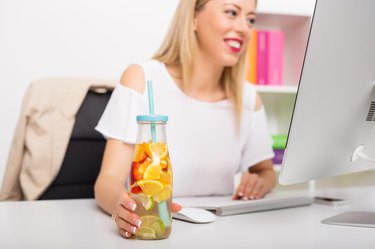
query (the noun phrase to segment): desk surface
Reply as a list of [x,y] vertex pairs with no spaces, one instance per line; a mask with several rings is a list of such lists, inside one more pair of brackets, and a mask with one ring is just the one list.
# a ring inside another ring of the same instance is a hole
[[319,193],[348,199],[352,202],[350,206],[335,207],[316,204],[309,206],[255,213],[218,217],[213,223],[205,224],[194,224],[176,220],[173,221],[171,236],[167,240],[151,241],[129,240],[123,238],[119,235],[111,218],[100,210],[93,199],[79,200],[37,201],[27,202],[0,202],[0,248],[99,248],[121,249],[128,248],[231,248],[324,248],[375,248],[375,230],[371,228],[350,227],[321,224],[321,220],[339,213],[350,210],[375,211],[375,187],[328,190]]

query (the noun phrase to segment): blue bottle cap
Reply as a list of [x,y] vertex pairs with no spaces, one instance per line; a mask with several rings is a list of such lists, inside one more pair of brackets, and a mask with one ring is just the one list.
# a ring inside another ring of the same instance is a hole
[[136,116],[136,121],[157,122],[167,122],[168,120],[168,116],[166,115],[140,115]]

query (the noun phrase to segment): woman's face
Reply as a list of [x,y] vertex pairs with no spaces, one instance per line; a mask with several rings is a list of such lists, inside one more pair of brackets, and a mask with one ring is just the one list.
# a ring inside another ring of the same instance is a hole
[[255,0],[209,0],[201,10],[197,11],[195,16],[194,25],[198,43],[198,49],[204,58],[208,58],[222,66],[234,66],[238,61],[241,55],[244,51],[249,41],[252,27],[255,17]]

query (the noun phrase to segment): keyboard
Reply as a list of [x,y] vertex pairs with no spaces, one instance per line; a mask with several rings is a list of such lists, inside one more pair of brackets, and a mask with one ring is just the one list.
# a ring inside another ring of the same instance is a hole
[[186,207],[191,207],[202,208],[213,212],[220,216],[232,215],[237,214],[263,211],[286,208],[308,205],[311,205],[313,201],[313,198],[306,195],[296,196],[276,196],[272,195],[266,197],[262,199],[254,200],[232,200],[232,196],[218,196],[190,197],[174,198],[174,202],[176,202]]

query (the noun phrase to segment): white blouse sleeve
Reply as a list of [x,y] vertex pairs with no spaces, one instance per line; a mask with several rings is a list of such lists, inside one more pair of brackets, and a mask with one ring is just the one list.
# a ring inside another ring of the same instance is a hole
[[136,115],[148,114],[147,107],[147,99],[146,95],[143,95],[130,88],[128,88],[120,84],[117,84],[103,113],[95,129],[101,133],[104,137],[117,139],[134,145],[136,142],[137,130]]
[[266,115],[264,108],[263,106],[261,109],[253,113],[250,119],[249,130],[246,137],[245,146],[242,155],[241,167],[241,171],[247,171],[249,167],[250,167],[264,160],[274,158],[274,153],[272,147],[272,138],[269,132]]

